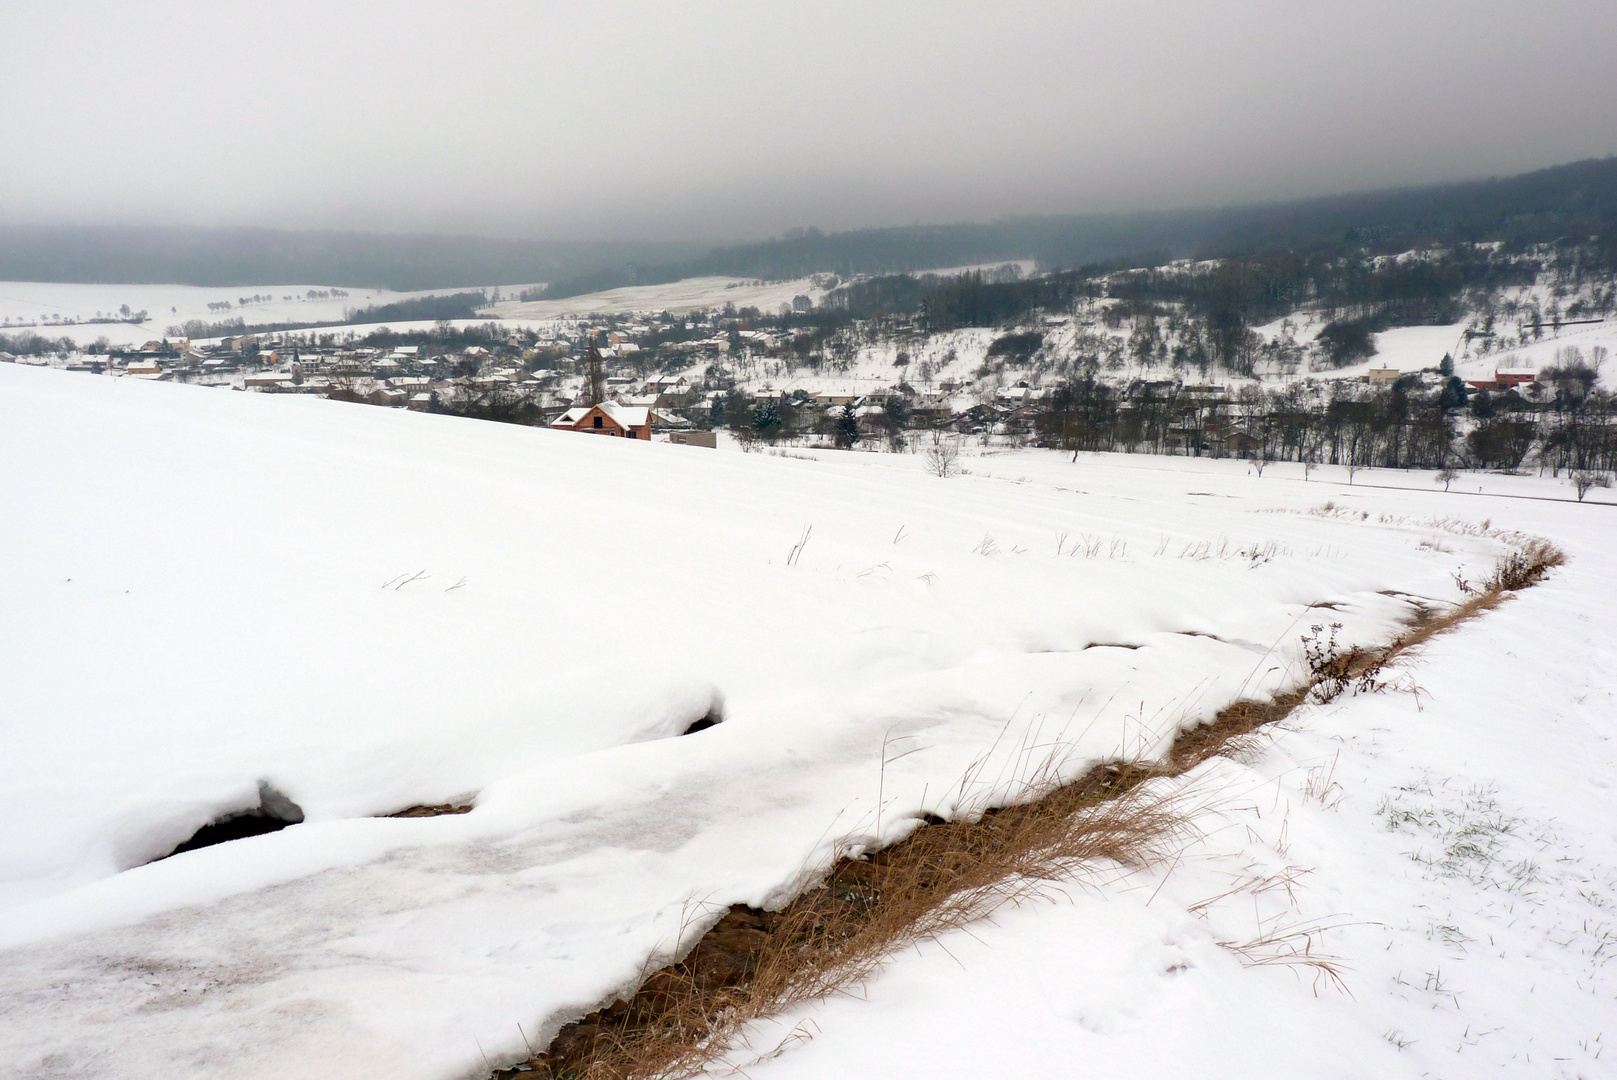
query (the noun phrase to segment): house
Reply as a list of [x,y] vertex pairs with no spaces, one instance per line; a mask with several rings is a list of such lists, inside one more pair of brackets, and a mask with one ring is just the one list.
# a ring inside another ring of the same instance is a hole
[[146,359],[130,359],[127,364],[125,370],[126,374],[132,376],[161,376],[162,370],[156,360]]
[[277,389],[291,385],[297,380],[292,372],[271,371],[251,374],[247,375],[244,380],[245,387],[249,389]]
[[553,429],[568,430],[650,441],[651,436],[650,410],[645,407],[626,406],[609,403],[593,406],[580,406],[571,408],[550,425]]
[[1238,430],[1232,430],[1223,438],[1223,446],[1226,451],[1243,457],[1262,450],[1264,446],[1263,440]]
[[1522,368],[1498,368],[1492,379],[1467,379],[1467,383],[1473,390],[1502,390],[1536,382],[1538,373],[1536,369]]
[[672,431],[669,435],[669,443],[712,448],[717,448],[717,434],[712,431]]
[[1397,382],[1401,374],[1398,368],[1384,367],[1369,369],[1365,380],[1372,385],[1390,385]]

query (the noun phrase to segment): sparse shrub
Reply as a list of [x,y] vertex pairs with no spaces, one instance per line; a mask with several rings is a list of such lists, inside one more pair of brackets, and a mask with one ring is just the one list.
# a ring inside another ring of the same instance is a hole
[[1607,488],[1611,487],[1611,478],[1606,474],[1585,470],[1575,472],[1571,478],[1577,494],[1577,498],[1580,503],[1588,491],[1593,487]]

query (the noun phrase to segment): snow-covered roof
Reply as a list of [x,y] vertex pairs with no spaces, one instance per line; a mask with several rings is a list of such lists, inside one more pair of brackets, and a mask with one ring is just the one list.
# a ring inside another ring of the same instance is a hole
[[644,406],[602,404],[602,411],[606,413],[621,425],[628,427],[646,426],[650,421],[650,409]]
[[[643,427],[650,423],[650,410],[643,406],[630,406],[611,403],[603,403],[595,407],[623,428]],[[554,421],[551,426],[564,427],[574,427],[589,414],[592,407],[586,406],[578,406],[570,409]]]

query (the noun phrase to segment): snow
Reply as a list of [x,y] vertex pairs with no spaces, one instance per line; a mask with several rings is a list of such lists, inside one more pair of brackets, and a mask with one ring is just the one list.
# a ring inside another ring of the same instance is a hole
[[[308,291],[331,292],[331,286],[295,285],[209,287],[165,284],[89,284],[34,282],[0,282],[0,318],[11,320],[11,325],[0,326],[0,334],[30,331],[53,339],[65,336],[84,346],[104,336],[116,346],[136,345],[165,336],[166,329],[194,319],[215,323],[238,317],[251,324],[285,322],[342,324],[345,310],[434,295],[446,295],[469,290],[455,289],[398,292],[382,289],[346,288],[342,297],[308,298]],[[140,325],[123,322],[85,322],[98,317],[116,318],[123,304],[133,311],[148,311],[148,319]],[[51,316],[78,324],[65,326],[45,320]],[[240,299],[256,295],[267,299],[243,305]],[[208,304],[230,303],[230,309],[209,310]],[[502,286],[519,291],[523,286]]]
[[[1432,643],[1395,676],[1395,689],[1305,708],[1250,762],[1213,761],[1187,783],[1199,836],[1170,867],[1110,871],[901,956],[855,997],[832,999],[753,1027],[735,1058],[755,1080],[864,1075],[1067,1077],[1081,1061],[1084,1076],[1605,1077],[1617,974],[1609,962],[1617,932],[1613,717],[1617,710],[1617,659],[1611,652],[1617,561],[1609,555],[1610,510],[1519,501],[1489,505],[1496,522],[1546,531],[1563,540],[1575,560],[1566,570],[1478,621]],[[1270,966],[1244,966],[1220,944],[1289,936],[1290,942],[1251,951]],[[1404,513],[1432,500],[1380,493],[1359,495],[1360,505]],[[1278,961],[1303,948],[1340,966],[1341,984],[1316,968]]]
[[665,284],[626,287],[561,299],[523,302],[507,301],[483,309],[500,318],[533,319],[552,319],[573,315],[631,312],[683,312],[734,305],[738,308],[754,306],[772,314],[783,304],[790,305],[797,295],[807,295],[817,302],[826,292],[807,278],[776,282],[713,276],[683,279]]
[[1406,372],[1437,368],[1445,354],[1457,358],[1461,355],[1465,342],[1463,335],[1465,323],[1450,325],[1400,327],[1378,332],[1373,336],[1377,354],[1366,361],[1321,373],[1321,377],[1350,378],[1364,375],[1372,368],[1391,368]]
[[[1470,783],[1517,759],[1533,761],[1493,796],[1522,819],[1554,824],[1559,849],[1578,853],[1598,897],[1611,850],[1609,790],[1546,781],[1548,761],[1577,758],[1559,777],[1610,775],[1598,718],[1611,699],[1611,665],[1598,654],[1613,573],[1597,550],[1608,507],[1445,493],[1424,478],[1360,472],[1354,487],[1239,463],[1027,452],[965,458],[970,474],[939,480],[916,455],[711,452],[285,397],[268,397],[1,365],[0,668],[8,746],[0,767],[0,1058],[18,1075],[457,1078],[521,1056],[564,1021],[616,994],[730,903],[778,903],[844,849],[902,836],[925,810],[947,814],[1015,796],[1025,746],[1060,739],[1069,773],[1105,757],[1159,752],[1179,728],[1295,677],[1299,637],[1312,622],[1341,621],[1348,640],[1383,640],[1411,609],[1397,594],[1454,599],[1453,575],[1480,575],[1509,538],[1460,523],[1475,514],[1569,543],[1575,569],[1467,633],[1492,635],[1472,654],[1432,654],[1417,677],[1426,690],[1347,701],[1240,773],[1205,778],[1224,826],[1161,883],[1147,872],[1003,919],[1004,955],[1067,985],[1059,994],[989,947],[951,994],[906,991],[944,978],[934,955],[901,961],[871,987],[872,1004],[828,1003],[816,1038],[768,1067],[846,1076],[896,1026],[945,1048],[984,1023],[948,1011],[1001,986],[1008,1023],[1030,1028],[1029,997],[1085,1024],[1027,1043],[1034,1076],[1111,1031],[1177,1062],[1166,1033],[1199,1032],[1220,1069],[1270,1027],[1343,1074],[1378,1074],[1401,1054],[1374,1029],[1389,1015],[1417,1034],[1451,1018],[1427,1006],[1389,1006],[1374,936],[1344,941],[1375,981],[1356,999],[1315,998],[1283,971],[1242,969],[1217,943],[1252,907],[1192,914],[1219,875],[1261,856],[1309,867],[1308,912],[1322,919],[1365,902],[1396,950],[1417,949],[1428,924],[1413,903],[1483,901],[1402,857],[1408,840],[1382,836],[1378,799],[1410,779],[1412,812],[1464,803]],[[209,819],[256,805],[261,781],[298,803],[305,823],[152,863]],[[1334,809],[1306,807],[1295,789],[1329,744],[1344,746],[1338,779],[1353,797]],[[1579,914],[1558,864],[1538,938],[1562,940]],[[1573,991],[1550,979],[1540,1038],[1581,1025]],[[1500,688],[1515,671],[1565,671],[1563,656],[1601,660],[1551,695],[1543,677]],[[466,816],[393,820],[377,814],[474,797]],[[1561,722],[1556,738],[1522,738],[1521,710]],[[1506,950],[1508,971],[1536,962],[1548,946],[1520,940]],[[1559,496],[1565,487],[1517,476],[1515,493]],[[690,738],[677,735],[711,710],[725,722]],[[1499,663],[1501,643],[1528,654],[1521,670]],[[988,754],[981,789],[960,782]],[[1520,994],[1494,992],[1491,1016]]]
[[[1569,347],[1575,347],[1581,351],[1586,361],[1592,361],[1595,348],[1605,348],[1607,357],[1617,349],[1617,320],[1608,320],[1602,323],[1564,326],[1557,334],[1546,325],[1543,339],[1459,365],[1456,371],[1463,376],[1480,379],[1492,375],[1495,369],[1521,368],[1541,370],[1561,362],[1561,353]],[[1601,368],[1601,384],[1608,389],[1617,386],[1617,368],[1608,363]]]

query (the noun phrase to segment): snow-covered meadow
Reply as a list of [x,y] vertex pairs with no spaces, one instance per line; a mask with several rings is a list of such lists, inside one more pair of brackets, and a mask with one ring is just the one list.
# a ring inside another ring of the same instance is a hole
[[663,284],[624,287],[554,300],[523,301],[509,300],[491,306],[486,310],[500,318],[549,320],[565,316],[627,312],[680,312],[721,308],[730,303],[738,308],[752,306],[773,314],[783,305],[790,306],[796,296],[805,295],[818,302],[827,291],[808,278],[770,282],[721,276],[708,276],[683,279]]
[[[918,822],[1012,797],[1053,752],[1071,774],[1102,758],[1148,755],[1228,701],[1291,683],[1311,625],[1341,622],[1344,641],[1385,640],[1420,602],[1457,600],[1455,577],[1478,578],[1519,530],[1561,542],[1574,560],[1558,577],[1427,652],[1404,688],[1311,712],[1257,762],[1205,769],[1207,839],[1178,865],[1073,886],[1070,902],[1026,907],[987,929],[953,975],[935,954],[900,959],[862,1002],[836,1002],[754,1040],[765,1052],[800,1021],[819,1031],[760,1068],[808,1076],[847,1075],[929,1038],[943,1076],[1000,1061],[1009,1075],[1070,1075],[1075,1052],[1109,1076],[1139,1065],[1140,1043],[1185,1075],[1233,1074],[1254,1040],[1309,1075],[1477,1075],[1474,1059],[1505,1070],[1522,1040],[1496,1037],[1454,1067],[1439,1049],[1467,1015],[1421,983],[1434,962],[1466,983],[1491,1024],[1524,1009],[1556,1051],[1583,1037],[1612,996],[1597,930],[1613,899],[1611,598],[1610,507],[1370,486],[1235,462],[1018,452],[966,458],[967,475],[937,478],[916,455],[740,452],[603,439],[290,397],[268,397],[0,365],[3,755],[0,770],[0,1061],[16,1076],[462,1078],[523,1055],[562,1022],[611,998],[730,903],[778,903],[847,847],[891,840]],[[1512,883],[1408,859],[1407,850],[1444,852],[1446,822],[1491,814],[1486,798],[1525,828],[1501,833],[1500,866],[1534,827],[1540,870],[1512,934],[1482,950]],[[1354,998],[1281,967],[1244,968],[1224,942],[1253,941],[1286,914],[1332,926]],[[211,819],[257,806],[264,783],[299,804],[302,825],[153,862]],[[1306,873],[1291,908],[1254,883],[1293,866]],[[470,800],[466,816],[381,818],[411,805]],[[1521,477],[1511,493],[1560,498],[1566,488]],[[724,723],[679,737],[706,714]]]
[[[105,336],[113,346],[135,346],[165,335],[166,328],[194,320],[217,324],[233,317],[255,324],[284,323],[343,324],[346,310],[467,290],[447,289],[406,292],[364,288],[334,289],[330,286],[294,285],[217,287],[168,284],[95,284],[36,282],[0,282],[0,318],[7,320],[0,333],[30,331],[52,338],[67,337],[84,347]],[[120,319],[120,308],[147,313],[145,322],[99,321]],[[514,292],[523,286],[505,286]],[[243,298],[258,298],[243,305]]]

